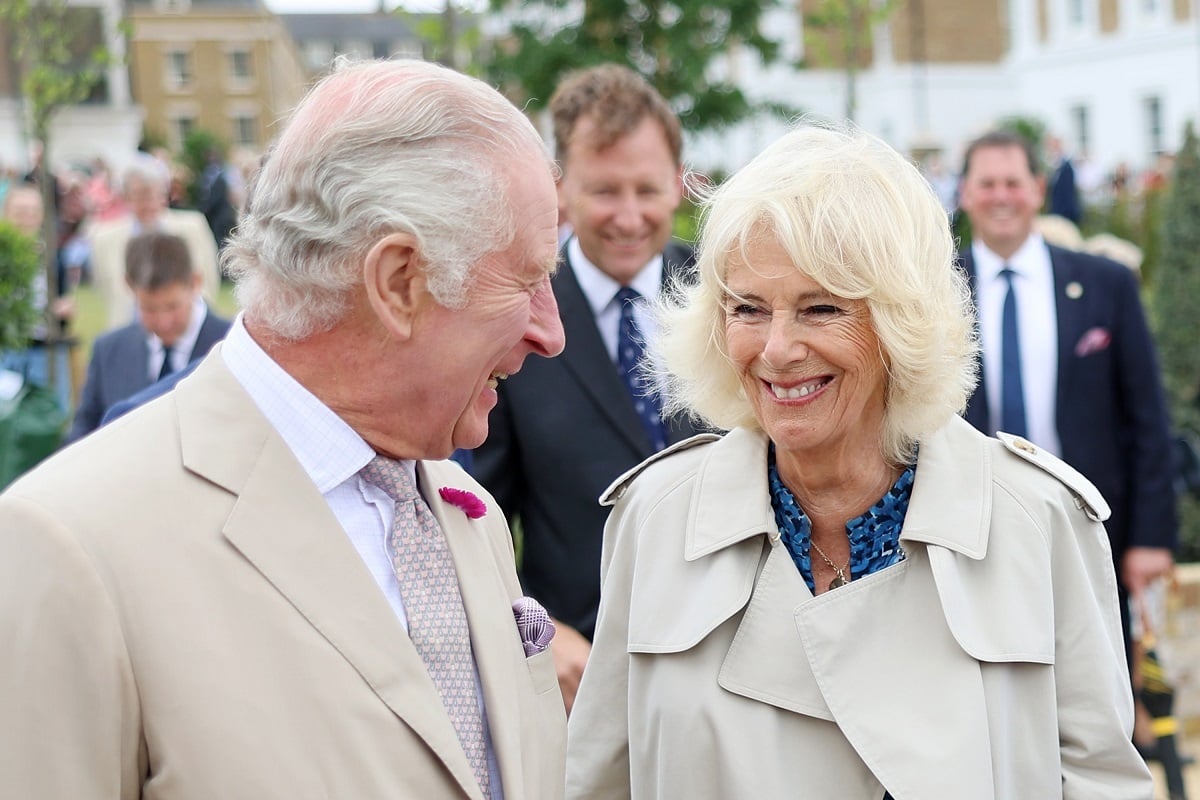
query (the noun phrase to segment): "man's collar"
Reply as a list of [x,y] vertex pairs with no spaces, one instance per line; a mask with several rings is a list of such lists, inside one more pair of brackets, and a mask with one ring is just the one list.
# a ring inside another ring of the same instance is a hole
[[[567,259],[594,315],[600,313],[612,300],[621,285],[605,273],[585,256],[579,243],[578,237],[573,235],[566,244]],[[653,258],[639,271],[630,285],[643,296],[653,298],[658,296],[662,284],[663,266],[663,258],[661,253]]]

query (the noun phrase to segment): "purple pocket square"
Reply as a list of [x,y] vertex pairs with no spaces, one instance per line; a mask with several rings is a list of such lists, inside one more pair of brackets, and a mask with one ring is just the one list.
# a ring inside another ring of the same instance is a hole
[[555,633],[555,627],[546,610],[536,601],[529,597],[521,597],[514,602],[512,607],[518,631],[520,635],[525,654],[527,658],[542,652],[550,643]]
[[1081,336],[1075,347],[1075,356],[1082,357],[1107,349],[1111,343],[1111,335],[1108,329],[1101,327],[1092,327]]

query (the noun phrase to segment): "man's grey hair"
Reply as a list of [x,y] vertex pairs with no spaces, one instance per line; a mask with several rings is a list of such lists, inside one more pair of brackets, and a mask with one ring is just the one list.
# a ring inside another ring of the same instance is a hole
[[499,93],[482,82],[437,65],[419,61],[342,62],[305,97],[270,150],[253,185],[247,207],[224,254],[224,268],[237,281],[237,298],[248,316],[280,338],[296,340],[330,328],[344,316],[352,290],[362,283],[363,260],[383,236],[401,232],[412,235],[433,297],[445,307],[462,307],[474,266],[487,255],[505,249],[517,233],[509,198],[510,176],[526,158],[530,169],[545,169],[552,163],[544,143],[528,119]]

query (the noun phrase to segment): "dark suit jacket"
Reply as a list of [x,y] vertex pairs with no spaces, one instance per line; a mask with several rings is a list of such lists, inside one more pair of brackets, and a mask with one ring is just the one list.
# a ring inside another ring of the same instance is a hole
[[[94,341],[86,380],[78,408],[66,442],[74,442],[97,428],[106,412],[111,406],[151,385],[148,360],[150,355],[144,328],[135,322],[103,335]],[[194,362],[206,355],[213,345],[224,337],[230,326],[230,322],[215,315],[210,307],[201,327],[195,345],[187,361]]]
[[[1128,546],[1176,547],[1177,523],[1171,468],[1169,421],[1153,342],[1142,310],[1135,276],[1128,268],[1107,259],[1050,246],[1057,314],[1058,358],[1055,412],[1063,459],[1084,474],[1099,489],[1113,510],[1106,525],[1117,565]],[[995,430],[990,420],[982,378],[967,406],[966,420],[989,435]],[[976,274],[970,250],[960,256],[974,293]]]
[[1049,213],[1061,216],[1071,221],[1077,225],[1081,222],[1083,211],[1072,163],[1069,159],[1063,159],[1051,177],[1049,192]]
[[[553,359],[529,358],[520,372],[500,383],[498,404],[490,416],[488,440],[474,452],[473,475],[494,495],[511,520],[519,517],[524,536],[521,578],[526,592],[540,601],[553,615],[592,638],[599,599],[601,542],[607,510],[598,504],[599,495],[621,474],[654,452],[597,328],[591,310],[568,262],[551,281],[567,338],[564,353]],[[671,243],[664,253],[664,281],[692,280],[692,249]],[[675,442],[699,432],[688,420],[669,420],[668,441]]]

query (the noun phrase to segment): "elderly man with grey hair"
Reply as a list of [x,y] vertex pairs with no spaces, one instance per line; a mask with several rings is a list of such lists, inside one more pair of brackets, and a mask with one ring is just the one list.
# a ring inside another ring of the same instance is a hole
[[445,68],[419,61],[345,63],[313,88],[283,129],[254,186],[252,206],[230,244],[229,262],[244,309],[226,338],[177,388],[62,452],[0,495],[0,709],[0,788],[13,797],[192,799],[331,798],[557,799],[563,795],[565,719],[549,643],[554,631],[543,609],[520,594],[505,517],[486,492],[446,456],[482,442],[499,380],[519,370],[528,355],[555,356],[564,343],[549,279],[556,265],[556,200],[551,160],[531,123],[492,88]]
[[139,234],[155,231],[180,237],[186,242],[194,270],[200,277],[203,297],[210,302],[216,299],[220,285],[216,243],[204,215],[196,211],[167,208],[167,191],[169,179],[166,167],[157,158],[140,153],[125,170],[122,179],[123,197],[129,212],[118,218],[97,223],[88,233],[92,276],[105,308],[106,329],[122,328],[135,320],[135,296],[125,280],[125,252],[129,241]]

